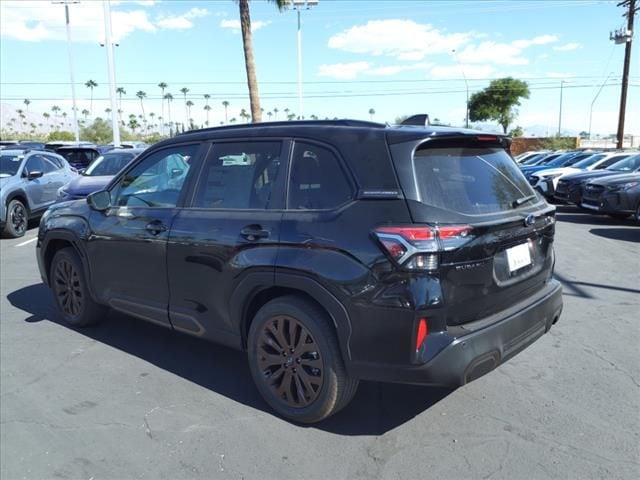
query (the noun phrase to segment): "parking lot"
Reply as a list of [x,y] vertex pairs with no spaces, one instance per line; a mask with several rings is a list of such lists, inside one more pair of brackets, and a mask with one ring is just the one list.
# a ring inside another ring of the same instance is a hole
[[113,312],[104,324],[80,332],[67,328],[58,320],[49,290],[40,283],[34,253],[36,228],[29,230],[24,238],[0,241],[1,264],[0,343],[1,475],[3,479],[64,479],[313,478],[502,478],[506,479],[585,478],[627,479],[640,477],[640,228],[632,222],[589,215],[569,207],[558,207],[556,276],[564,285],[564,314],[551,332],[497,370],[456,391],[403,385],[362,383],[354,401],[343,411],[321,424],[303,428],[275,417],[254,388],[243,353],[183,336]]

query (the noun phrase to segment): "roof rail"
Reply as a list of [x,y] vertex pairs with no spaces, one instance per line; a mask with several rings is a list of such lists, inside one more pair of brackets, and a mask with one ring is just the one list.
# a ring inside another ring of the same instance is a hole
[[247,128],[270,127],[295,126],[335,126],[358,127],[379,128],[381,129],[386,128],[385,124],[375,122],[349,119],[340,119],[336,120],[304,120],[282,121],[271,121],[254,123],[227,125],[206,128],[186,131],[179,134],[182,135],[205,132],[227,130],[233,130]]

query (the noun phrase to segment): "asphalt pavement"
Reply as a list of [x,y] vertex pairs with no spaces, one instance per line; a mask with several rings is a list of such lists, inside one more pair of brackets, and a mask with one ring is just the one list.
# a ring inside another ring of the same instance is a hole
[[244,354],[172,332],[113,312],[100,326],[74,331],[60,323],[49,290],[41,284],[35,260],[35,228],[22,239],[0,239],[0,478],[5,479],[312,479],[373,478],[406,479],[625,479],[640,478],[640,228],[629,221],[616,221],[559,206],[556,242],[556,276],[564,285],[564,313],[551,332],[495,371],[455,391],[403,385],[363,383],[350,406],[318,426],[296,426],[273,415],[252,384]]

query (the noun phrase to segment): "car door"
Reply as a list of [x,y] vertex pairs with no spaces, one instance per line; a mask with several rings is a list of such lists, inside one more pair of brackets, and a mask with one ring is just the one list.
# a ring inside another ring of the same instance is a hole
[[47,156],[43,155],[43,195],[42,199],[44,204],[48,206],[56,201],[58,189],[64,185],[64,175],[59,165],[51,161]]
[[[25,164],[22,174],[24,181],[24,188],[29,205],[30,210],[33,212],[41,209],[46,206],[45,185],[46,180],[44,177],[44,162],[42,155],[35,154],[28,157]],[[29,179],[29,175],[35,172],[39,172],[43,174],[43,176],[36,178]]]
[[[201,147],[200,143],[187,143],[153,151],[128,167],[118,178],[110,190],[111,207],[105,211],[92,211],[90,215],[91,234],[87,246],[93,286],[101,300],[113,308],[165,326],[170,326],[167,310],[169,296],[166,263],[168,232],[186,191],[192,163],[198,158]],[[183,161],[184,171],[180,172],[180,181],[175,180],[179,177],[168,168],[168,157],[179,156]]]
[[286,167],[289,145],[288,140],[271,139],[263,140],[218,142],[213,144],[203,165],[191,203],[177,214],[171,229],[168,248],[168,263],[170,298],[169,306],[171,322],[176,329],[238,347],[240,340],[238,326],[234,321],[231,304],[240,285],[252,274],[266,277],[267,282],[272,281],[278,247],[280,222],[283,213]]

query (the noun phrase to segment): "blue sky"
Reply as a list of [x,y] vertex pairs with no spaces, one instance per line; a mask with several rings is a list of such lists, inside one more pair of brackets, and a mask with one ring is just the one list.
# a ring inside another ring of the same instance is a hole
[[[609,32],[623,25],[622,10],[615,1],[589,0],[355,1],[321,0],[314,9],[302,11],[303,42],[304,116],[369,118],[369,108],[375,109],[374,120],[392,122],[397,116],[425,112],[455,126],[464,123],[467,76],[470,93],[486,87],[490,79],[510,75],[530,83],[531,99],[523,101],[516,124],[555,134],[558,127],[560,84],[564,80],[562,130],[588,130],[590,106],[600,86],[609,77],[593,108],[593,131],[603,134],[616,132],[624,47],[609,41]],[[135,91],[146,91],[145,111],[161,114],[159,81],[165,81],[175,98],[171,107],[173,120],[184,120],[184,100],[179,88],[189,87],[188,99],[195,103],[191,116],[200,124],[205,118],[203,94],[211,94],[211,125],[225,119],[221,101],[230,101],[229,116],[237,116],[242,108],[249,109],[237,4],[230,0],[208,1],[112,1],[113,30],[119,44],[115,50],[117,83],[128,91],[122,106],[126,114],[142,112]],[[70,113],[71,105],[63,7],[50,2],[1,0],[0,99],[6,107],[24,108],[21,99],[30,98],[30,112],[45,112],[57,104]],[[296,12],[279,12],[274,4],[253,0],[251,4],[258,79],[264,112],[278,108],[281,119],[286,108],[298,114]],[[79,109],[89,109],[90,91],[83,84],[91,78],[100,85],[94,90],[93,116],[102,115],[109,101],[105,50],[98,45],[104,38],[102,1],[84,0],[70,7]],[[640,134],[640,45],[635,41],[627,110],[627,133]]]

